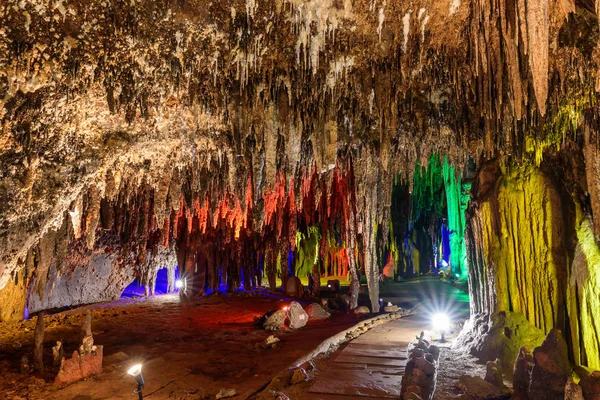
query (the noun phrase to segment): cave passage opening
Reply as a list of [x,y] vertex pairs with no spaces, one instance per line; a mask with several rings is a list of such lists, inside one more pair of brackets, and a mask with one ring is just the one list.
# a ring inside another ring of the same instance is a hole
[[390,245],[382,251],[383,257],[394,258],[396,267],[395,276],[406,278],[429,273],[446,275],[448,278],[467,281],[468,276],[467,252],[465,239],[466,221],[465,213],[469,203],[473,179],[475,175],[475,163],[471,158],[461,173],[445,157],[433,153],[425,166],[416,161],[411,184],[399,174],[394,181],[392,191],[390,235]]
[[139,276],[136,276],[123,290],[120,297],[122,299],[140,297],[150,294],[157,295],[162,295],[176,293],[179,291],[175,283],[179,278],[179,269],[177,265],[173,268],[164,267],[157,270],[154,277],[150,279],[147,284],[143,283]]

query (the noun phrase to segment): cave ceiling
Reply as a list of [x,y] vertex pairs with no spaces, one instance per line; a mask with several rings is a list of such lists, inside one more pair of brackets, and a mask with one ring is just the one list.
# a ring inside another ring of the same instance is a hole
[[[520,160],[536,157],[536,151],[557,148],[567,140],[578,141],[576,135],[564,135],[565,130],[583,119],[596,122],[595,99],[600,86],[597,5],[590,1],[460,0],[350,0],[142,1],[9,0],[0,4],[0,288],[5,285],[16,264],[44,233],[61,225],[67,210],[75,220],[84,195],[92,186],[100,197],[116,196],[117,188],[145,184],[174,198],[172,180],[184,182],[182,190],[212,192],[244,199],[248,193],[259,204],[266,190],[274,186],[279,176],[288,184],[312,169],[327,175],[335,165],[346,169],[352,159],[358,186],[383,182],[396,173],[411,175],[416,160],[426,163],[432,152],[443,154],[460,167],[469,159],[502,157]],[[166,205],[154,213],[164,217],[170,212]]]

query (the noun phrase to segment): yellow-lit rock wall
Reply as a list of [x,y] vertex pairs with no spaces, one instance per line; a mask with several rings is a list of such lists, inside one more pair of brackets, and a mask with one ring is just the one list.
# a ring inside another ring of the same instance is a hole
[[[599,337],[600,339],[600,252],[594,239],[592,219],[582,213],[577,200],[559,193],[557,184],[540,169],[532,166],[511,168],[503,171],[499,166],[483,168],[478,182],[479,188],[476,204],[471,211],[467,236],[471,272],[472,314],[489,314],[501,311],[517,312],[522,314],[534,325],[547,333],[553,328],[559,328],[570,338],[569,345],[573,362],[600,369]],[[577,219],[572,213],[577,208]]]
[[577,238],[578,242],[573,261],[567,287],[567,303],[570,325],[571,341],[573,348],[574,361],[578,364],[586,365],[596,370],[600,369],[600,250],[594,238],[592,223],[588,216],[583,216],[578,206],[577,211]]

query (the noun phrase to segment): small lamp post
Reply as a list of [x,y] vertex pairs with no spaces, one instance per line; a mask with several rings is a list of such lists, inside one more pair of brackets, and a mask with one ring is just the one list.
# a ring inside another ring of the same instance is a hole
[[450,328],[450,319],[448,315],[444,313],[437,313],[432,316],[432,322],[434,331],[439,331],[441,335],[440,342],[442,343],[446,342],[445,334]]
[[128,370],[128,374],[132,376],[136,379],[137,386],[138,387],[134,390],[133,395],[138,394],[138,398],[139,400],[143,400],[143,396],[142,391],[144,387],[145,383],[142,373],[142,364],[137,364],[133,366]]

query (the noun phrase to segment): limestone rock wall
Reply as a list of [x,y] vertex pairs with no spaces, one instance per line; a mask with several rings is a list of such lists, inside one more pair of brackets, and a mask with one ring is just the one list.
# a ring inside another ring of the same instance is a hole
[[[599,283],[595,258],[599,248],[593,236],[590,216],[582,213],[576,190],[570,193],[564,189],[568,184],[558,182],[544,167],[525,166],[503,169],[495,161],[482,167],[477,184],[477,196],[469,220],[467,236],[469,244],[470,282],[472,298],[471,309],[473,314],[491,314],[503,311],[521,313],[531,323],[546,333],[555,327],[571,334],[569,343],[572,360],[598,369],[600,324],[590,313],[590,308],[597,304]],[[555,160],[554,168],[560,164]],[[562,171],[556,174],[569,174]]]

